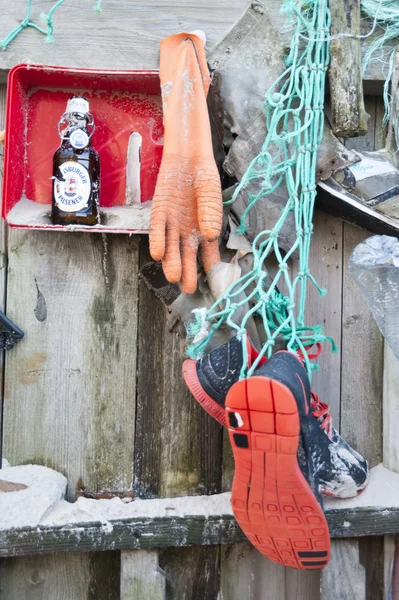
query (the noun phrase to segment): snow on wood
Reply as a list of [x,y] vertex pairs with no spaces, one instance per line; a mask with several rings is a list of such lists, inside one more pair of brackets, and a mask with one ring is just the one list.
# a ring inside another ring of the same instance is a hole
[[17,491],[7,492],[0,492],[0,530],[26,526],[34,526],[41,522],[46,516],[64,497],[67,481],[63,475],[51,469],[36,465],[29,465],[16,467],[5,467],[0,472],[0,480],[16,484],[24,484],[28,488]]
[[[44,553],[117,549],[139,549],[163,547],[236,543],[245,539],[232,514],[229,493],[206,496],[196,496],[148,500],[137,499],[127,503],[118,498],[94,500],[81,497],[74,504],[63,500],[67,482],[62,475],[48,468],[35,465],[8,467],[1,470],[1,480],[28,485],[28,489],[0,494],[0,556],[14,556],[40,552]],[[399,532],[399,476],[380,465],[371,470],[371,479],[368,487],[359,497],[343,500],[325,499],[325,507],[332,537],[351,537]]]
[[11,210],[7,216],[7,221],[11,226],[18,227],[33,227],[37,229],[45,228],[50,229],[54,228],[58,231],[87,231],[94,232],[96,231],[117,233],[122,232],[148,233],[149,229],[151,202],[122,206],[100,207],[100,212],[101,224],[93,226],[73,225],[69,225],[61,227],[52,225],[51,220],[51,205],[39,203],[28,199],[24,196]]

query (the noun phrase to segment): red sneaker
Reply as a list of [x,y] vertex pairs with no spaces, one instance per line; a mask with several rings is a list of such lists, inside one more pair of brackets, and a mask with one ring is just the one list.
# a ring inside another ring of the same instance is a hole
[[[328,405],[320,401],[319,397],[311,391],[310,413],[314,419],[314,429],[319,428],[324,436],[315,435],[322,449],[317,453],[321,457],[317,464],[318,477],[322,493],[339,498],[354,497],[365,488],[368,482],[369,476],[367,461],[351,447],[347,443],[332,426],[331,417]],[[235,336],[227,343],[218,348],[199,361],[186,360],[183,365],[183,375],[187,385],[195,398],[211,416],[215,418],[222,426],[227,426],[225,408],[226,396],[233,385],[238,382],[243,362],[242,355],[242,342]],[[258,354],[247,339],[248,359],[248,366],[252,365]],[[260,366],[265,363],[267,359],[262,359]]]

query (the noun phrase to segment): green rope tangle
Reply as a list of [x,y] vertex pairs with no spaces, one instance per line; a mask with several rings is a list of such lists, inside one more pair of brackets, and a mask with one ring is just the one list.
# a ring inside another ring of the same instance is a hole
[[[313,227],[312,222],[316,193],[316,165],[318,148],[323,136],[325,80],[329,61],[329,44],[330,14],[327,0],[285,0],[282,10],[294,21],[294,28],[289,55],[286,59],[286,70],[265,95],[265,112],[268,132],[260,153],[251,163],[236,190],[231,202],[251,183],[256,182],[259,193],[249,196],[250,201],[242,217],[239,232],[244,233],[246,215],[258,201],[270,194],[285,182],[288,192],[288,199],[275,226],[258,234],[252,244],[254,259],[253,270],[231,285],[224,294],[208,311],[206,320],[212,322],[207,338],[188,348],[190,357],[200,357],[214,332],[222,325],[230,326],[242,337],[244,364],[240,377],[250,376],[258,366],[262,357],[271,355],[277,338],[284,341],[288,350],[302,353],[310,376],[312,367],[307,353],[314,344],[329,340],[336,351],[333,340],[323,335],[321,326],[311,327],[305,325],[305,303],[308,281],[314,283],[322,296],[327,292],[321,289],[309,271],[309,251]],[[267,340],[251,367],[247,370],[246,324],[251,316],[261,317]],[[279,248],[279,235],[288,216],[294,211],[297,238],[284,257]],[[278,271],[271,284],[265,260],[273,251],[278,263]],[[299,254],[299,272],[291,280],[289,262],[294,253]],[[233,318],[242,307],[249,304],[250,308],[239,324]],[[286,294],[278,290],[285,284]]]
[[[389,92],[394,66],[394,58],[395,52],[398,46],[399,32],[399,5],[397,0],[361,0],[361,8],[364,14],[371,19],[382,28],[382,33],[376,36],[368,48],[363,61],[363,73],[365,72],[375,53],[382,50],[390,42],[394,42],[393,47],[389,54],[388,66],[388,70],[384,85],[384,96],[385,112],[383,124],[387,126],[390,115],[390,97]],[[381,61],[381,58],[376,59]]]
[[54,41],[52,36],[54,28],[52,19],[54,11],[66,0],[58,0],[53,6],[47,15],[43,13],[40,18],[46,22],[47,28],[45,29],[37,25],[30,20],[32,4],[32,0],[28,0],[27,13],[25,18],[1,43],[2,50],[5,50],[8,46],[22,30],[30,26],[46,36],[46,42],[51,43]]
[[[32,4],[32,0],[28,0],[27,14],[24,20],[7,36],[0,43],[2,49],[6,50],[8,46],[17,36],[20,33],[27,27],[32,27],[41,33],[46,36],[46,42],[50,43],[54,43],[53,33],[54,29],[53,24],[53,12],[66,0],[59,0],[53,5],[48,14],[41,13],[41,18],[46,24],[46,29],[39,26],[30,20]],[[101,4],[102,0],[98,0],[97,4],[93,7],[100,15],[102,11]]]

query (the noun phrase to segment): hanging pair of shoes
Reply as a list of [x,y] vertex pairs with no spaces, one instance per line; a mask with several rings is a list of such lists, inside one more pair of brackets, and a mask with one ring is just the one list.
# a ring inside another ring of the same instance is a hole
[[[323,403],[311,389],[308,376],[300,357],[287,351],[278,352],[269,359],[263,359],[251,378],[239,380],[243,362],[241,341],[236,336],[228,343],[215,350],[199,361],[185,360],[183,367],[183,374],[190,391],[208,413],[228,428],[235,461],[235,472],[232,490],[232,505],[234,514],[240,526],[253,545],[263,554],[279,564],[300,569],[319,569],[326,566],[330,557],[330,541],[328,528],[323,509],[322,493],[340,498],[355,496],[368,484],[368,462],[348,445],[332,426],[328,405]],[[248,366],[252,365],[258,354],[247,339]]]

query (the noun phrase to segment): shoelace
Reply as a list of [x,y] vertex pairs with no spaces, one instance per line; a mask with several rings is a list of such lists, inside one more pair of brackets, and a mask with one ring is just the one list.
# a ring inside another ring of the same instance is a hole
[[[320,342],[316,342],[316,343],[309,346],[305,345],[305,350],[307,351],[308,359],[311,360],[316,358],[321,354],[322,350],[322,346]],[[302,361],[304,360],[304,356],[302,351],[298,348],[297,353],[298,355]],[[317,347],[313,353],[308,352],[314,345]]]
[[332,430],[332,418],[330,414],[330,407],[328,404],[321,402],[320,398],[316,393],[312,391],[311,394],[311,407],[313,416],[320,421],[320,427],[324,430],[326,430],[327,435],[331,438]]

